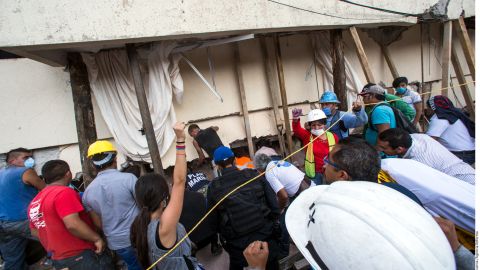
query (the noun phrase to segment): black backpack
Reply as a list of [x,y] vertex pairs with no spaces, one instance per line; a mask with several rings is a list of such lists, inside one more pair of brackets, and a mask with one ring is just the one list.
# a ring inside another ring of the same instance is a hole
[[[218,208],[220,216],[220,232],[227,240],[244,236],[258,230],[267,224],[268,217],[271,212],[266,203],[265,198],[264,183],[259,179],[248,184],[229,196],[220,204]],[[212,195],[217,200],[234,188],[240,184],[254,177],[259,173],[250,169],[235,172],[228,175],[233,178],[221,183],[216,179],[211,184],[216,190]]]
[[375,130],[375,127],[372,122],[372,118],[371,116],[376,108],[380,106],[387,106],[391,108],[393,112],[395,117],[396,127],[402,129],[406,131],[410,134],[414,133],[418,133],[418,131],[416,127],[411,123],[401,111],[394,107],[386,103],[380,103],[373,108],[369,116],[369,127]]

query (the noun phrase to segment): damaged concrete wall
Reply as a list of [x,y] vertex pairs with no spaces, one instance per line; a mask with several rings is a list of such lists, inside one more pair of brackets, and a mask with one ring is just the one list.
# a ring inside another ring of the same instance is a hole
[[[303,11],[268,1],[247,0],[241,1],[231,1],[227,0],[217,1],[193,0],[187,1],[181,0],[165,1],[131,0],[116,1],[102,0],[72,1],[27,1],[3,0],[0,12],[0,47],[27,46],[37,45],[39,49],[51,45],[58,47],[70,43],[100,42],[97,44],[109,44],[128,39],[138,39],[136,42],[168,37],[173,38],[216,33],[221,34],[245,32],[263,32],[274,29],[281,30],[305,28],[321,29],[322,27],[358,24],[411,24],[416,22],[416,18],[382,12],[353,5],[335,0],[316,1],[312,0],[292,1],[288,0],[280,2],[316,12],[317,14]],[[375,7],[416,14],[423,13],[436,4],[439,0],[428,0],[418,1],[414,0],[394,1],[372,0],[367,3]],[[456,0],[460,8],[475,0]],[[459,8],[450,8],[452,14]]]
[[[36,149],[54,147],[62,149],[58,156],[69,161],[74,171],[80,171],[80,166],[71,93],[68,74],[60,68],[54,68],[25,59],[0,60],[0,80],[4,83],[0,88],[0,109],[2,132],[0,139],[0,153],[4,153],[12,148],[22,146]],[[185,93],[182,105],[174,102],[177,119],[186,121],[235,113],[240,111],[240,102],[234,69],[232,46],[227,44],[210,48],[215,67],[217,89],[224,96],[225,103],[220,103],[187,65],[181,63],[181,72],[185,86]],[[287,95],[290,104],[306,101],[315,102],[323,91],[322,71],[317,70],[317,77],[312,69],[313,53],[309,36],[304,33],[280,37],[284,65]],[[271,106],[268,91],[263,60],[258,40],[248,40],[240,43],[241,66],[243,71],[248,109],[257,110]],[[403,33],[400,39],[389,46],[390,52],[400,74],[406,76],[411,80],[421,80],[420,57],[420,27],[416,25]],[[425,81],[435,81],[441,79],[441,25],[433,24],[424,28],[424,73]],[[393,79],[377,44],[362,31],[358,31],[377,82],[383,81],[388,87]],[[197,123],[202,127],[215,125],[220,127],[219,135],[226,144],[246,137],[242,116],[230,116]],[[276,133],[272,111],[251,112],[250,117],[252,136],[272,135]],[[186,54],[200,71],[210,79],[206,49],[196,49]],[[363,82],[366,82],[351,39],[348,32],[344,31],[345,53]],[[99,138],[109,138],[111,136],[94,101],[97,131]],[[173,146],[162,159],[165,167],[172,165],[175,157]],[[454,46],[459,54],[464,72],[469,73],[459,44],[455,38]],[[188,137],[187,142],[188,148],[187,153],[189,161],[197,157]],[[456,87],[459,103],[450,91],[449,96],[458,105],[464,104],[459,87]],[[474,43],[475,36],[472,30],[469,36]],[[301,105],[305,112],[309,110],[309,105]]]

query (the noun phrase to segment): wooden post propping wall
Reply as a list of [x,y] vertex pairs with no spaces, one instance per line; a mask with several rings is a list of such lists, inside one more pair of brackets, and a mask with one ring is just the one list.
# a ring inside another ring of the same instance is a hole
[[388,49],[387,45],[381,44],[380,43],[381,50],[389,68],[394,79],[399,77],[399,74],[392,59],[391,55]]
[[441,80],[442,95],[446,96],[448,95],[448,91],[450,75],[450,68],[449,70],[451,58],[452,44],[452,21],[448,21],[444,23],[443,41],[442,58],[442,82]]
[[371,69],[369,65],[367,57],[365,52],[360,38],[357,31],[356,27],[353,26],[349,28],[349,29],[355,44],[357,54],[359,58],[364,73],[368,83],[375,83],[375,80]]
[[237,75],[237,79],[240,96],[243,117],[247,140],[247,143],[250,157],[253,161],[255,150],[251,134],[251,130],[249,118],[249,114],[246,99],[245,89],[243,79],[243,74],[241,70],[240,51],[238,43],[234,43],[234,54],[235,70]]
[[471,97],[469,89],[467,83],[466,85],[466,80],[457,55],[455,48],[452,47],[452,64],[454,68],[458,82],[461,86],[460,87],[469,113],[471,118],[475,120],[475,111],[472,97]]
[[[275,123],[275,126],[277,130],[277,134],[281,150],[283,156],[286,156],[286,152],[284,140],[282,132],[283,124],[280,118],[278,110],[278,80],[276,72],[275,73],[276,68],[275,61],[275,56],[271,54],[273,50],[269,50],[267,42],[271,38],[261,37],[260,41],[266,73],[270,95],[271,100],[272,104]],[[289,124],[288,119],[289,118],[285,119],[286,124]]]
[[347,96],[346,78],[345,69],[345,62],[342,38],[342,29],[336,29],[334,30],[330,30],[331,48],[332,63],[333,71],[333,87],[339,101],[340,101],[339,108],[342,111],[348,111]]
[[463,17],[459,17],[459,19],[455,21],[455,27],[457,35],[459,38],[466,60],[468,66],[473,80],[475,80],[475,61],[474,50],[467,31]]
[[80,152],[80,160],[82,165],[83,179],[86,187],[91,182],[95,173],[93,166],[87,159],[87,153],[89,145],[93,143],[97,140],[97,136],[91,94],[91,90],[88,77],[87,69],[83,61],[80,53],[72,52],[67,55],[70,77],[74,107],[75,119],[77,130],[78,141]]
[[159,174],[164,175],[164,173],[158,146],[155,135],[154,130],[147,99],[140,70],[136,49],[134,44],[127,44],[126,47],[128,58],[129,61],[136,94],[143,125],[145,132],[149,150],[154,170],[154,172]]
[[293,153],[293,149],[292,132],[290,124],[288,120],[289,119],[288,102],[286,92],[284,73],[282,59],[281,48],[277,33],[274,37],[275,47],[275,51],[277,68],[282,104],[283,115],[285,120],[285,129],[287,141],[288,154]]

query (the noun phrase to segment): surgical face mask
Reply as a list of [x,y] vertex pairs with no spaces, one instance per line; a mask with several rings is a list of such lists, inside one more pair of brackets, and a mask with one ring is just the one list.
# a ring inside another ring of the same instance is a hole
[[323,108],[322,109],[322,110],[325,114],[327,117],[331,115],[332,113],[330,108],[329,107],[325,107]]
[[400,87],[396,89],[396,92],[401,95],[405,94],[405,93],[407,90],[408,89],[404,87]]
[[24,162],[24,166],[27,168],[33,168],[35,164],[35,160],[31,157],[27,158]]
[[315,136],[318,136],[324,133],[325,132],[323,128],[321,129],[311,129],[311,133]]

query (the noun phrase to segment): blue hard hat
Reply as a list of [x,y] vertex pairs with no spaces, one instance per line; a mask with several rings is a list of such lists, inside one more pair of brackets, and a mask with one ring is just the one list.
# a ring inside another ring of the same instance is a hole
[[337,98],[336,94],[332,91],[330,90],[326,90],[322,95],[319,101],[319,103],[340,103]]
[[217,162],[226,160],[229,158],[234,156],[234,154],[231,149],[225,146],[219,146],[214,152],[213,156],[214,162]]

